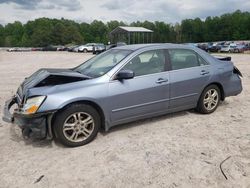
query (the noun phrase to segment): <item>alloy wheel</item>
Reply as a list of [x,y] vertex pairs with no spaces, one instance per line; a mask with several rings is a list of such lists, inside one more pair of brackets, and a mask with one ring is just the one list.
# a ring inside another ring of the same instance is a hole
[[211,111],[215,108],[216,108],[217,105],[219,101],[219,95],[216,89],[211,89],[207,91],[204,97],[203,103],[205,108],[207,109],[205,110]]
[[78,112],[70,115],[65,121],[63,125],[63,133],[66,138],[67,139],[72,142],[81,142],[85,140],[90,136],[94,129],[94,125],[95,126],[93,117],[89,114],[84,112]]

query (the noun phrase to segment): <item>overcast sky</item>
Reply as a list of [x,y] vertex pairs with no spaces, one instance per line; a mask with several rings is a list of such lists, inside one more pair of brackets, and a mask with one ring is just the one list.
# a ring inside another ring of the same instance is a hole
[[180,22],[182,19],[200,17],[202,20],[208,16],[218,16],[225,13],[232,12],[238,9],[242,11],[250,11],[250,0],[177,0],[179,1],[171,0],[0,0],[0,24],[4,24],[18,20],[24,23],[29,20],[33,20],[40,17],[59,18],[63,17],[67,19],[71,19],[80,22],[90,22],[96,19],[105,22],[113,20],[125,21],[127,24],[137,20],[142,21],[146,20],[153,21],[164,21],[170,23]]

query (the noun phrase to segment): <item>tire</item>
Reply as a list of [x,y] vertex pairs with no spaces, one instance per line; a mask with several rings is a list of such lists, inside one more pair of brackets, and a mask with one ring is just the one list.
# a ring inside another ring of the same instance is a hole
[[86,53],[88,52],[87,49],[84,49],[83,52]]
[[202,93],[199,99],[196,110],[201,113],[204,114],[209,114],[215,111],[217,108],[219,104],[221,97],[221,93],[219,87],[215,85],[211,85],[207,87],[206,87]]
[[56,140],[63,144],[64,145],[70,147],[74,147],[81,146],[87,144],[93,140],[96,137],[100,127],[101,123],[101,119],[99,114],[96,110],[96,109],[89,105],[83,104],[72,104],[56,115],[55,120],[53,124],[53,128]]

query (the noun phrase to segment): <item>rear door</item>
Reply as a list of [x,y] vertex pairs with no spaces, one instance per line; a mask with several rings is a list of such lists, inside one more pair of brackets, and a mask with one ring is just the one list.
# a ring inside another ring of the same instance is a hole
[[156,114],[160,112],[166,111],[168,109],[169,101],[169,74],[166,70],[166,61],[165,50],[151,50],[142,53],[136,56],[123,67],[122,70],[131,70],[135,73],[135,77],[131,79],[123,80],[119,80],[113,79],[109,84],[109,90],[110,98],[112,101],[110,104],[111,116],[111,120],[114,124],[123,122],[127,122],[133,119],[138,119],[141,117],[146,116],[150,114]]
[[169,49],[169,58],[171,63],[170,80],[171,85],[170,86],[170,108],[195,107],[199,98],[199,96],[202,90],[207,83],[211,74],[210,69],[210,65],[201,58],[195,51],[187,49]]

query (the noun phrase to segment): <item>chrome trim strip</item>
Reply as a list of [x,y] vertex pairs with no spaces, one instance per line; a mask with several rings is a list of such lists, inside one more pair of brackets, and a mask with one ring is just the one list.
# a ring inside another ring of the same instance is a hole
[[129,109],[140,107],[144,106],[158,103],[162,102],[169,101],[169,99],[161,99],[163,100],[159,100],[151,102],[140,104],[126,107],[122,108],[120,108],[112,110],[112,112],[117,112]]
[[192,94],[184,95],[176,97],[171,98],[170,100],[174,100],[182,98],[190,97],[193,96],[198,95],[198,93],[194,93]]

